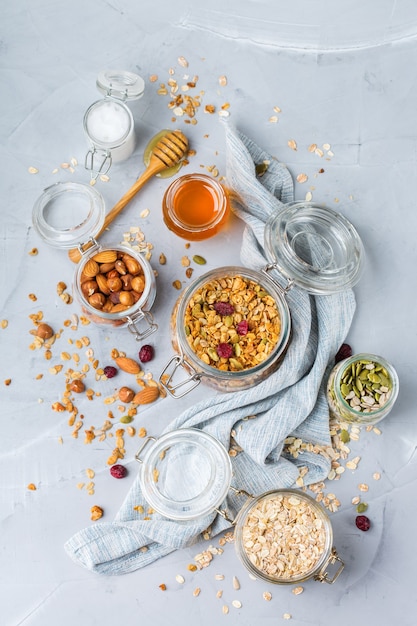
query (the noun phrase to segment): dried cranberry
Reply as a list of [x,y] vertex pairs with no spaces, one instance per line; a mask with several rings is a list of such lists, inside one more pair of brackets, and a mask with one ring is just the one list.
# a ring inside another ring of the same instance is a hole
[[232,304],[225,302],[219,301],[214,304],[214,308],[217,313],[223,316],[230,315],[234,312],[234,308]]
[[335,363],[337,363],[351,356],[352,356],[353,352],[351,347],[348,343],[343,343],[339,349],[335,357]]
[[120,479],[124,478],[127,474],[127,470],[124,466],[120,464],[116,464],[111,467],[110,470],[111,475],[115,478]]
[[357,516],[355,521],[357,528],[361,530],[362,531],[368,531],[371,525],[371,523],[368,517],[364,515],[360,515],[358,516]]
[[226,343],[221,343],[217,346],[216,350],[219,357],[224,358],[229,358],[232,356],[233,352],[233,348],[230,344]]
[[139,352],[139,359],[142,363],[146,363],[152,360],[152,359],[154,355],[154,350],[152,346],[150,345],[146,345],[142,346]]
[[111,378],[112,378],[117,375],[117,370],[115,367],[111,366],[106,366],[103,371],[105,376],[110,379]]
[[242,321],[238,323],[236,329],[238,334],[242,336],[246,335],[248,332],[249,328],[247,320],[242,320]]

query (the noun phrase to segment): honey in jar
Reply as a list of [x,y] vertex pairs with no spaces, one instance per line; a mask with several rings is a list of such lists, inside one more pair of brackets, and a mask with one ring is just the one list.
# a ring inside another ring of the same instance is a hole
[[202,240],[213,236],[218,233],[226,221],[229,213],[229,201],[227,193],[221,184],[209,176],[202,174],[189,174],[177,178],[168,188],[163,199],[163,215],[164,221],[168,228],[180,237],[190,240]]

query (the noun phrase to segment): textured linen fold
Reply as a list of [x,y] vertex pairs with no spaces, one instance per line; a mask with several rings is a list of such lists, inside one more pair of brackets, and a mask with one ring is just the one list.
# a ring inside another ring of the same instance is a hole
[[[207,398],[192,406],[171,422],[164,432],[191,427],[204,430],[215,437],[229,450],[232,430],[241,452],[231,459],[233,470],[232,486],[256,495],[272,489],[294,486],[301,466],[308,469],[303,481],[307,485],[325,479],[330,469],[330,458],[324,453],[317,453],[317,448],[331,445],[328,407],[325,395],[325,382],[336,353],[348,333],[355,310],[355,299],[351,290],[331,295],[313,296],[298,287],[294,287],[286,293],[292,321],[292,339],[281,366],[265,380],[250,389],[231,393],[207,393]],[[134,571],[177,549],[187,546],[198,540],[205,529],[210,526],[214,535],[230,527],[230,523],[214,512],[201,519],[185,522],[176,522],[153,513],[151,520],[142,520],[134,508],[141,504],[147,508],[141,489],[138,475],[113,523],[99,523],[78,532],[64,544],[66,551],[77,563],[100,574],[115,575]],[[232,210],[246,225],[242,239],[241,262],[243,266],[259,270],[268,263],[264,250],[264,229],[268,217],[294,199],[293,180],[287,168],[226,122],[225,127],[227,155],[227,182],[232,191]],[[285,451],[285,439],[292,434],[315,447],[315,451],[303,452],[295,459]],[[230,516],[235,516],[243,503],[242,498],[231,491],[222,507],[228,510]],[[256,174],[256,164],[268,163],[267,170],[260,179]],[[285,280],[274,271],[273,278],[285,285]]]

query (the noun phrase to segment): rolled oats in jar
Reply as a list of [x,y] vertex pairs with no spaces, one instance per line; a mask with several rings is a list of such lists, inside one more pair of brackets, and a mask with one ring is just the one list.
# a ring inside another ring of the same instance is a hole
[[[344,565],[333,546],[333,533],[329,518],[323,508],[310,496],[300,491],[292,489],[283,489],[265,493],[255,498],[249,498],[239,513],[236,520],[235,535],[235,543],[236,551],[243,564],[254,576],[275,584],[294,584],[313,578],[321,582],[333,583],[342,571]],[[336,564],[337,568],[333,575],[328,574],[327,568]]]

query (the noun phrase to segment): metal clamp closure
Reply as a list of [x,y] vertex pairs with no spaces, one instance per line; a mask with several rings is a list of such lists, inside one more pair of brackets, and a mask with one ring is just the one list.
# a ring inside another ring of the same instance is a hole
[[[324,565],[318,574],[314,576],[314,580],[321,582],[325,582],[329,584],[333,584],[339,576],[344,568],[346,566],[340,557],[339,557],[335,548],[332,548],[331,553],[327,559]],[[328,573],[326,570],[329,565],[333,565],[339,562],[339,566],[331,579]]]
[[282,292],[284,296],[291,290],[295,283],[294,279],[287,279],[287,286],[283,287],[275,280],[269,276],[268,272],[275,270],[279,271],[279,266],[275,263],[271,263],[263,267],[261,271],[272,280],[277,288]]
[[[154,322],[152,314],[148,311],[139,310],[131,316],[126,316],[128,323],[127,327],[130,332],[135,336],[136,341],[141,341],[156,331],[159,326]],[[142,321],[143,320],[148,324],[147,328],[141,331],[138,328],[136,324]]]
[[[91,171],[91,176],[94,181],[101,175],[105,175],[110,169],[112,164],[112,159],[111,152],[107,150],[98,151],[95,147],[87,152],[85,159],[85,169]],[[95,162],[97,158],[101,158],[101,162],[97,165]]]
[[[234,525],[236,524],[237,516],[233,519],[229,516],[228,511],[221,509],[216,508],[215,511],[222,517],[227,521]],[[230,486],[230,490],[234,492],[234,494],[238,496],[242,495],[247,497],[248,498],[254,498],[254,496],[246,491],[242,489],[238,489],[232,486]]]
[[140,458],[140,454],[144,449],[149,442],[152,441],[156,442],[156,438],[152,436],[148,436],[144,441],[142,445],[135,455],[135,460],[140,463],[143,463],[143,459]]
[[[192,366],[188,364],[186,366],[182,355],[174,355],[170,360],[163,370],[159,378],[159,381],[164,388],[172,397],[177,399],[183,397],[200,384],[201,380],[201,375],[196,372]],[[177,383],[173,380],[175,375],[180,369],[187,374],[187,378],[180,379]],[[184,390],[178,394],[179,389],[183,389]],[[190,376],[188,371],[191,370],[192,374]]]

